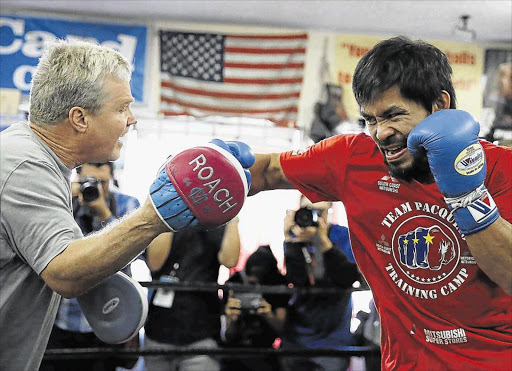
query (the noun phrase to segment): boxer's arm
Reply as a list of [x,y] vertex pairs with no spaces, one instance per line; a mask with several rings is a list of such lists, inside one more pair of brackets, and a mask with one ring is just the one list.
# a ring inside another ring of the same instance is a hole
[[466,236],[466,242],[479,267],[486,273],[488,277],[501,287],[507,294],[512,295],[512,225],[500,216],[496,221],[481,231]]
[[277,189],[292,189],[293,187],[286,177],[281,166],[279,153],[274,153],[270,154],[255,154],[255,164],[249,169],[252,177],[251,186],[249,193],[249,195],[253,195],[261,191]]
[[481,270],[506,292],[512,295],[512,275],[510,267],[512,266],[512,226],[500,216],[492,196],[485,186],[487,164],[484,150],[478,140],[480,125],[469,113],[460,110],[444,109],[434,113],[423,120],[408,135],[408,148],[413,155],[422,147],[426,152],[430,167],[437,185],[454,217],[460,231],[465,235],[468,246]]
[[156,236],[168,230],[157,215],[149,199],[142,207],[117,223],[87,237],[74,241],[60,254],[55,257],[40,274],[43,280],[55,291],[65,297],[74,297],[84,293],[90,288],[96,285],[104,279],[120,270],[140,254]]

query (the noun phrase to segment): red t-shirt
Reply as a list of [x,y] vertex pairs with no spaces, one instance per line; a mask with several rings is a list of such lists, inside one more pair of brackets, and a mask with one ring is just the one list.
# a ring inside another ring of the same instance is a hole
[[[371,288],[381,319],[382,369],[387,370],[512,370],[512,296],[508,295],[479,269],[456,225],[436,184],[422,184],[416,181],[409,183],[391,178],[380,152],[371,138],[364,134],[333,137],[316,144],[303,153],[288,152],[281,154],[281,165],[288,180],[299,190],[314,202],[322,200],[342,201],[346,208],[353,252],[359,267]],[[487,158],[487,173],[485,184],[492,195],[503,218],[512,223],[512,150],[482,142]]]

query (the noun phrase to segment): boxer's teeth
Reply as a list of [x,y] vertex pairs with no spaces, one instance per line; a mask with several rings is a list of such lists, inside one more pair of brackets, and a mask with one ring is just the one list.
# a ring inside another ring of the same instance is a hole
[[391,149],[387,149],[385,150],[386,154],[391,155],[392,155],[401,151],[404,147],[398,147]]

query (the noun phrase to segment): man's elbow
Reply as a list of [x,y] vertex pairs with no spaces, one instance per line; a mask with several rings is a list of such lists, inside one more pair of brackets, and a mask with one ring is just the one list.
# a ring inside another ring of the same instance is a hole
[[83,285],[79,284],[78,280],[73,280],[61,279],[54,274],[53,275],[51,269],[47,268],[41,273],[41,277],[50,288],[57,293],[62,296],[66,298],[73,298],[83,294],[88,290]]
[[75,283],[67,282],[60,282],[53,280],[45,280],[46,284],[54,291],[63,297],[68,299],[77,297],[85,293],[87,291]]
[[74,298],[75,298],[84,294],[87,290],[82,289],[80,288],[68,286],[69,287],[64,287],[58,291],[55,291],[65,298],[69,299]]

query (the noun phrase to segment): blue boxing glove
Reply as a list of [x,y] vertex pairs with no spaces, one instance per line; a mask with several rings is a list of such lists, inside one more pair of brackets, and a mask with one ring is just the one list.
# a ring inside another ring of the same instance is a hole
[[254,154],[251,149],[246,143],[238,141],[227,141],[225,142],[217,138],[210,141],[210,142],[219,146],[232,153],[235,157],[241,164],[244,169],[248,184],[250,189],[251,179],[251,174],[248,169],[254,164],[255,160]]
[[466,235],[477,232],[491,224],[499,217],[498,210],[490,194],[484,185],[486,174],[486,160],[484,151],[478,140],[478,136],[480,128],[478,122],[467,112],[460,110],[449,109],[436,112],[422,120],[410,133],[408,137],[408,149],[414,156],[422,147],[426,152],[429,164],[438,188],[445,197],[445,201],[452,212],[461,232]]
[[162,221],[171,231],[175,232],[189,227],[214,228],[226,223],[237,215],[244,203],[250,187],[250,172],[246,169],[254,164],[254,155],[249,146],[241,142],[224,142],[216,138],[210,143],[185,150],[168,159],[158,172],[157,178],[150,187],[150,198],[154,207]]

